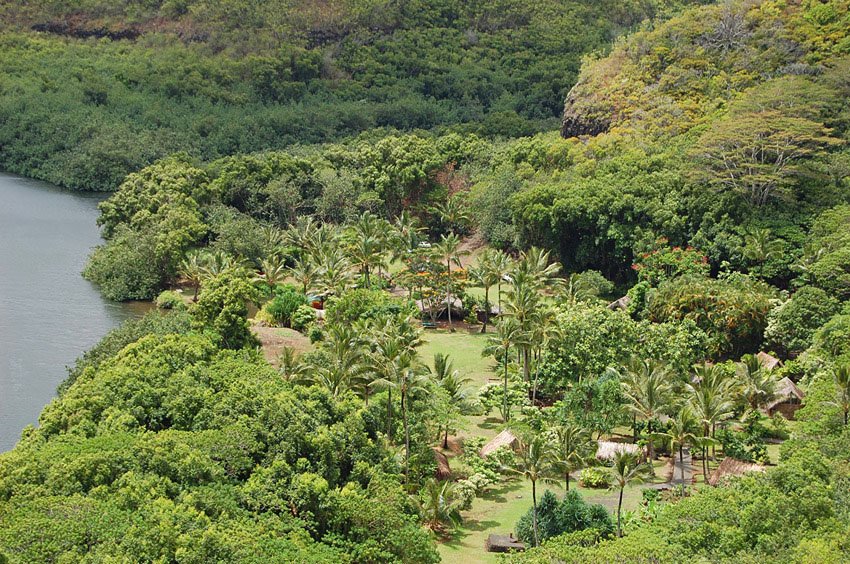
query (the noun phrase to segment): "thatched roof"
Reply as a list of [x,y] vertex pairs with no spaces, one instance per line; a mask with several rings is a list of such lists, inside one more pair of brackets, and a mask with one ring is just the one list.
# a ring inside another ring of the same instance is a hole
[[764,368],[771,370],[778,367],[782,364],[781,360],[763,351],[756,354],[756,356]]
[[520,552],[525,550],[525,547],[523,543],[514,537],[512,533],[508,535],[503,535],[493,534],[489,535],[485,545],[486,550],[489,552],[495,552],[506,553],[510,551]]
[[605,441],[599,440],[596,455],[597,460],[612,460],[616,454],[623,451],[634,453],[640,455],[641,451],[638,445],[630,443],[624,443],[609,441]]
[[769,410],[779,404],[784,403],[795,398],[800,401],[804,400],[805,395],[803,391],[792,381],[787,377],[780,379],[777,383],[775,399],[765,408]]
[[735,459],[730,457],[726,457],[712,474],[709,479],[709,484],[715,486],[723,479],[732,476],[740,476],[750,472],[764,472],[765,468],[760,465]]
[[624,296],[610,303],[607,306],[609,310],[626,310],[630,304],[631,298],[628,296]]
[[435,476],[439,479],[446,479],[450,478],[452,474],[448,459],[441,451],[436,448],[433,448],[434,455],[437,466],[435,473]]
[[488,456],[500,448],[504,446],[512,448],[515,446],[518,441],[517,437],[507,429],[505,429],[482,447],[479,453],[482,458]]

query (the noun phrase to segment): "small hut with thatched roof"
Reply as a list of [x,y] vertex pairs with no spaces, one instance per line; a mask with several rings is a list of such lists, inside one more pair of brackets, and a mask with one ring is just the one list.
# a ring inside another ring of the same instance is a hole
[[607,308],[612,311],[623,310],[627,310],[632,298],[628,296],[624,296],[608,304]]
[[485,544],[485,549],[489,552],[505,553],[512,552],[521,552],[525,550],[524,544],[513,536],[513,532],[506,535],[490,534]]
[[781,413],[785,418],[790,420],[794,418],[795,412],[802,406],[805,395],[801,389],[792,381],[787,376],[778,381],[774,400],[765,407],[766,414],[771,417],[777,412]]
[[433,448],[434,456],[437,467],[435,471],[435,477],[442,480],[450,478],[452,474],[448,459],[445,454],[436,448]]
[[643,458],[644,454],[638,445],[630,443],[624,443],[609,441],[603,441],[598,441],[598,446],[596,454],[596,458],[601,461],[611,461],[617,453],[625,451],[637,454]]
[[482,447],[479,453],[481,457],[486,457],[502,447],[508,447],[512,449],[516,448],[518,441],[517,437],[507,429],[505,429]]
[[761,350],[756,356],[760,363],[765,369],[772,370],[781,366],[782,362],[777,358]]
[[725,479],[732,476],[740,476],[752,472],[764,472],[765,468],[760,465],[743,461],[730,457],[726,457],[710,476],[708,483],[712,486],[716,486]]

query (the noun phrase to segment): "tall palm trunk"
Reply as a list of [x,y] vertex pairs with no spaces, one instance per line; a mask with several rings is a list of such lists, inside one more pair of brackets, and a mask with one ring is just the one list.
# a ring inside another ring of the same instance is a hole
[[489,300],[489,291],[490,287],[486,285],[485,290],[485,312],[484,319],[481,331],[481,333],[486,333],[487,328],[489,320],[491,306]]
[[532,486],[533,508],[533,522],[534,542],[534,546],[539,546],[539,534],[538,527],[537,510],[536,487],[536,480],[532,480]]
[[620,487],[618,503],[617,510],[617,527],[618,537],[622,537],[621,518],[621,513],[623,497],[623,487]]
[[391,444],[392,442],[392,398],[391,389],[388,389],[387,404],[387,437]]
[[506,349],[504,361],[504,378],[503,401],[503,418],[505,423],[509,422],[508,399],[508,359],[509,349]]
[[684,488],[685,482],[685,472],[683,460],[683,447],[681,444],[679,447],[679,454],[681,470],[681,478]]
[[449,331],[452,332],[454,331],[452,323],[452,318],[451,313],[453,302],[451,292],[451,268],[450,266],[451,262],[449,259],[447,262],[447,305],[448,321]]
[[448,449],[448,437],[449,431],[448,424],[445,429],[445,432],[443,442],[443,449]]
[[653,464],[655,452],[654,449],[654,442],[651,437],[652,431],[652,417],[647,418],[647,433],[650,437],[648,440],[648,461],[649,465],[648,467],[650,476],[655,476],[654,468]]
[[565,473],[565,491],[568,492],[569,492],[569,488],[570,476],[568,471],[566,472]]
[[410,437],[408,419],[407,393],[402,392],[401,398],[402,410],[403,424],[405,436],[405,483],[409,483],[409,471],[410,449]]

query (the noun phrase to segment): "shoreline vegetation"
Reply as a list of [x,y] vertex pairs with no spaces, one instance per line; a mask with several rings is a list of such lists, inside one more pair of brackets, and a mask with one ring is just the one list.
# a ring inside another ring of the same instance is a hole
[[[388,3],[348,0],[332,10],[314,3],[292,3],[292,23],[238,0],[217,11],[207,2],[162,2],[171,15],[155,23],[146,7],[120,3],[98,21],[71,19],[63,2],[11,12],[14,31],[3,31],[3,52],[82,49],[95,59],[80,80],[92,115],[107,115],[115,94],[98,65],[126,61],[122,81],[147,119],[174,101],[155,107],[146,97],[161,62],[137,60],[142,50],[174,58],[176,73],[199,50],[179,85],[224,97],[214,112],[244,111],[251,125],[253,96],[272,96],[262,111],[320,113],[335,124],[370,131],[350,136],[310,131],[292,134],[302,143],[287,150],[259,135],[258,146],[187,147],[178,135],[164,153],[117,164],[106,176],[79,176],[96,186],[119,186],[100,206],[104,244],[94,249],[83,274],[111,300],[149,300],[157,305],[143,318],[123,325],[79,359],[57,396],[12,451],[0,455],[0,561],[181,561],[182,562],[682,562],[682,561],[842,562],[850,551],[850,8],[846,2]],[[106,174],[87,148],[53,170]],[[77,39],[33,35],[23,29],[37,20],[70,23],[59,31]],[[564,33],[567,23],[598,21],[584,42]],[[209,110],[196,90],[176,96],[199,112]],[[375,88],[364,113],[344,106]],[[502,557],[484,548],[520,544],[525,548]],[[385,111],[405,123],[379,124],[375,116]],[[601,50],[617,31],[634,30]],[[561,132],[544,124],[561,114]],[[202,137],[223,142],[213,126]]]

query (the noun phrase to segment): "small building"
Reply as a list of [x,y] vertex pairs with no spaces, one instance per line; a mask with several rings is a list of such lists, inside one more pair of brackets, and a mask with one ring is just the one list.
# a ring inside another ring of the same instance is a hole
[[432,448],[437,466],[435,473],[435,477],[441,480],[449,479],[452,474],[448,459],[445,454],[436,448]]
[[765,369],[772,370],[781,366],[782,362],[777,358],[761,350],[756,356],[760,363]]
[[630,443],[624,443],[609,441],[605,441],[599,440],[596,455],[596,459],[602,461],[609,461],[613,459],[618,452],[628,452],[636,454],[643,458],[644,454],[638,445]]
[[716,486],[725,479],[734,476],[741,476],[747,473],[754,472],[764,472],[765,468],[763,466],[729,457],[726,457],[710,476],[708,482],[712,486]]
[[517,437],[507,429],[505,429],[483,446],[479,452],[480,457],[486,457],[493,453],[501,447],[508,447],[512,449],[515,449],[518,443]]
[[612,311],[623,310],[627,310],[631,300],[630,296],[624,296],[608,304],[607,308]]
[[778,381],[774,400],[765,407],[766,414],[771,417],[778,412],[782,414],[787,419],[792,420],[796,412],[802,406],[805,395],[801,389],[792,381],[787,376]]
[[525,550],[524,544],[513,536],[513,532],[506,535],[501,535],[493,534],[489,535],[485,544],[485,549],[489,552],[505,553],[513,551],[514,552],[521,552]]

